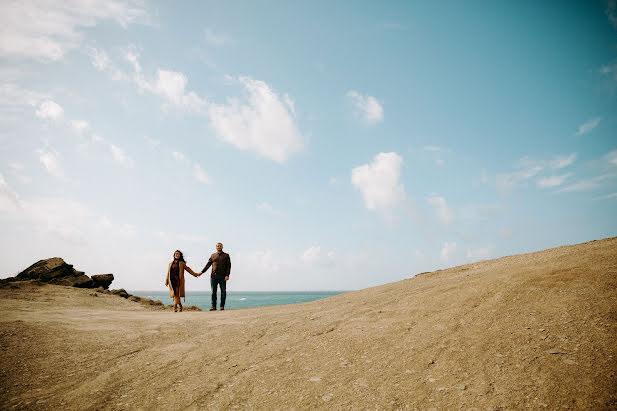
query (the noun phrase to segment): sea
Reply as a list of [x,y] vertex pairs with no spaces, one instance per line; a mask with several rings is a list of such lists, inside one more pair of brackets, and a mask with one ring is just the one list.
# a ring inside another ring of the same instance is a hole
[[[227,291],[225,309],[238,309],[263,306],[281,305],[308,302],[330,297],[345,292],[343,291]],[[194,305],[206,310],[210,309],[211,301],[211,291],[186,291],[186,301],[182,300],[183,306],[189,306]],[[155,300],[159,300],[166,305],[173,303],[168,290],[162,291],[128,291],[130,294]],[[217,304],[220,304],[220,290],[218,294]]]

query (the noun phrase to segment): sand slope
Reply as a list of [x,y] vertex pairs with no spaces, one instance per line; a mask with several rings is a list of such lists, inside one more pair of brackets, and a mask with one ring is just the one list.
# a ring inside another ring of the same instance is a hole
[[94,295],[92,291],[50,285],[16,290],[0,289],[0,408],[75,409],[316,409],[456,409],[460,408],[499,409],[539,408],[617,409],[617,237],[604,240],[482,262],[421,275],[400,282],[344,294],[311,303],[220,312],[157,312],[115,296]]

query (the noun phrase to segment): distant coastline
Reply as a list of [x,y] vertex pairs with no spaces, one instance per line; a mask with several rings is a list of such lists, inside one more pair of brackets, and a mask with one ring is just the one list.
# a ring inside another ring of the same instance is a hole
[[[334,296],[350,290],[314,291],[237,291],[227,291],[227,309],[236,309],[267,306],[292,304],[309,302]],[[186,291],[186,305],[195,305],[205,310],[210,307],[211,291]],[[169,303],[169,291],[165,290],[152,291],[134,290],[130,290],[131,294],[146,298],[150,298],[154,300],[160,300],[164,303]]]

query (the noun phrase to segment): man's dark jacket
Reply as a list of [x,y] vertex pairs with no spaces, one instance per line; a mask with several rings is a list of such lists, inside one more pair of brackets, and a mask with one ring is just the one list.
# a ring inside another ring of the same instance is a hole
[[201,271],[202,273],[206,271],[212,265],[212,269],[210,277],[213,278],[218,278],[220,279],[230,275],[231,266],[231,262],[229,254],[222,252],[216,252],[211,255],[208,262],[205,267]]

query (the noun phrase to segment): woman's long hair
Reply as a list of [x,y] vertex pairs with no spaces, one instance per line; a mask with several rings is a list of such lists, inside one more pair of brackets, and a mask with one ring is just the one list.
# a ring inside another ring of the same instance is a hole
[[177,249],[174,253],[174,261],[175,259],[175,254],[176,252],[180,253],[180,257],[179,257],[178,261],[181,261],[186,263],[186,261],[184,259],[182,251],[178,250]]

